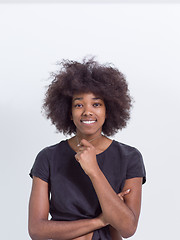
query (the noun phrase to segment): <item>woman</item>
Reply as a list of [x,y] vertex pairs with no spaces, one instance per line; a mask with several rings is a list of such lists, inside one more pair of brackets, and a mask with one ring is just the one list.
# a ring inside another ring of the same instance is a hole
[[[30,175],[33,179],[32,189],[29,206],[29,231],[30,235],[33,240],[44,239],[48,239],[105,240],[118,240],[132,236],[136,230],[140,213],[142,185],[145,181],[145,171],[142,157],[139,151],[133,147],[129,146],[108,138],[124,127],[125,127],[130,117],[131,101],[126,81],[122,73],[110,65],[101,65],[92,59],[88,60],[84,59],[83,63],[72,61],[63,61],[61,70],[57,73],[53,75],[53,80],[48,88],[45,99],[44,106],[47,116],[61,133],[68,134],[75,134],[72,138],[64,140],[57,144],[43,149],[37,156]],[[50,212],[52,219],[47,220]]]

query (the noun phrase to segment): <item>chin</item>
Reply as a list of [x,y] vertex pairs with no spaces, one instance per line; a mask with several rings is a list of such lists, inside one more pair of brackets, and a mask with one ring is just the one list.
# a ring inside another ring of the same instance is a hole
[[[90,130],[79,130],[80,133],[84,135],[92,135],[96,134],[99,130],[93,130],[95,131],[88,129]],[[100,133],[103,131],[98,132]]]

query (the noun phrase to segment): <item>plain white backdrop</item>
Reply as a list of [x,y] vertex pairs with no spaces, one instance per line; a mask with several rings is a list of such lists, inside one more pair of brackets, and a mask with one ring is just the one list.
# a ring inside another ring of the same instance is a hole
[[179,205],[180,199],[179,192],[180,144],[179,130],[180,116],[179,110],[180,96],[180,45],[180,32],[179,28],[180,16],[180,4],[74,4],[0,4],[0,121],[1,155],[0,164],[0,184],[1,198],[0,202],[1,220],[1,239],[5,240],[14,239],[29,239],[27,228],[28,212],[28,204],[32,181],[28,175],[37,154],[42,148],[56,143],[65,138],[62,134],[58,134],[50,122],[41,115],[41,108],[45,91],[45,86],[49,84],[48,78],[50,72],[56,70],[56,62],[64,58],[67,59],[80,60],[88,54],[97,56],[97,60],[102,63],[111,62],[124,73],[129,84],[130,91],[135,101],[131,119],[126,129],[115,135],[115,139],[138,148],[143,155],[147,173],[147,182],[143,187],[142,211],[137,232],[131,239],[136,240],[152,240],[161,239],[166,240],[179,238]]

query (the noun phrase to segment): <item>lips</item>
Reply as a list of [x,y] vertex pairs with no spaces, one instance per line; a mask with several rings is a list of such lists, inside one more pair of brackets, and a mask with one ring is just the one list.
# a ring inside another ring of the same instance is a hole
[[98,120],[79,120],[83,123],[89,125],[94,123]]

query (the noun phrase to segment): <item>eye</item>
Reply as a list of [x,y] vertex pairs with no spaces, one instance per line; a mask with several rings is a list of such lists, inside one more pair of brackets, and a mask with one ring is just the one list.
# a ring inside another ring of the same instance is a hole
[[94,103],[93,106],[98,107],[103,105],[100,103]]
[[82,104],[75,104],[74,107],[77,108],[81,108],[82,106]]

